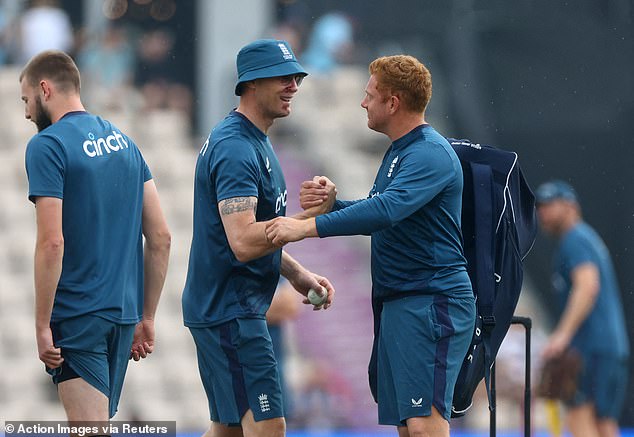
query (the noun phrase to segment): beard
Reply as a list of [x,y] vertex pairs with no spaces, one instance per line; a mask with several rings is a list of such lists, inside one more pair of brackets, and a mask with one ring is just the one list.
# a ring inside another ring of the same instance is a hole
[[41,99],[38,95],[36,98],[36,110],[34,123],[35,123],[39,132],[40,132],[50,126],[52,122],[50,114],[42,105]]

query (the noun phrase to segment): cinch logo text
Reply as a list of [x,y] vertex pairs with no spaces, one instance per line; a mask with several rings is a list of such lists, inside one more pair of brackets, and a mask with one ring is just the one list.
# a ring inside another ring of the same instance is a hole
[[92,132],[88,134],[88,139],[83,142],[83,149],[87,156],[91,158],[104,155],[104,150],[108,155],[112,152],[116,152],[128,147],[128,143],[124,138],[122,134],[113,130],[111,135],[109,135],[105,138],[96,138]]
[[287,202],[287,190],[283,191],[285,192],[279,194],[276,200],[275,210],[276,214],[281,210],[282,206],[286,208]]

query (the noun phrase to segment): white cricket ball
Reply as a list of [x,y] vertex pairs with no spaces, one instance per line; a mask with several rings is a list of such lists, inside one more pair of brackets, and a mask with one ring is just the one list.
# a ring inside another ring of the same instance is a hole
[[307,297],[310,303],[315,306],[319,306],[323,305],[326,301],[328,296],[328,294],[326,290],[322,288],[322,290],[321,294],[315,290],[311,288],[307,293]]

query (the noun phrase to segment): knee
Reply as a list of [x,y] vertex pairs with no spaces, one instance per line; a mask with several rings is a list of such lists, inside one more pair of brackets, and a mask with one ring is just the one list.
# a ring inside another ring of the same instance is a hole
[[286,434],[286,427],[285,420],[282,418],[276,418],[278,419],[273,419],[271,420],[270,429],[270,434],[266,434],[271,436],[272,437],[284,437]]
[[286,434],[286,426],[284,418],[274,418],[265,420],[258,422],[254,422],[251,427],[243,423],[242,430],[243,428],[244,437],[284,437]]
[[443,434],[439,434],[425,427],[408,427],[408,437],[435,437],[445,435]]
[[272,419],[274,420],[273,431],[272,435],[276,437],[284,437],[286,434],[286,421],[281,417],[277,419]]
[[449,424],[434,408],[431,416],[423,417],[419,417],[408,419],[407,424],[408,437],[449,437]]

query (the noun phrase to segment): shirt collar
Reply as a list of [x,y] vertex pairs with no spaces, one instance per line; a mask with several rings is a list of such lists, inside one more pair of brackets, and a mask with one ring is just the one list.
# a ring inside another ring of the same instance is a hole
[[430,125],[425,123],[420,125],[416,127],[406,134],[396,140],[392,144],[393,150],[399,149],[409,144],[419,137],[422,131],[427,128],[430,128]]
[[231,111],[230,115],[239,117],[241,119],[248,125],[257,137],[263,141],[264,141],[268,138],[266,134],[263,132],[254,124],[243,114],[239,112],[234,109],[234,110]]
[[85,114],[89,113],[87,111],[79,110],[77,111],[72,111],[68,112],[61,117],[60,120],[70,116]]

